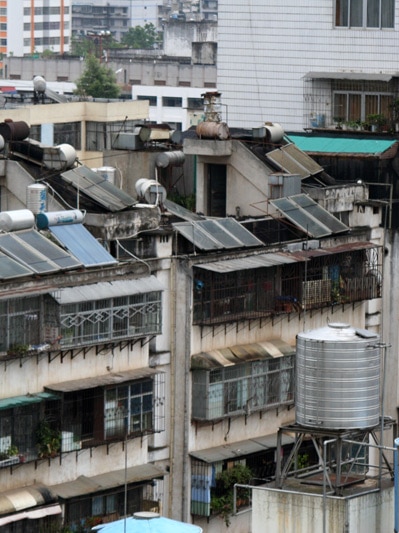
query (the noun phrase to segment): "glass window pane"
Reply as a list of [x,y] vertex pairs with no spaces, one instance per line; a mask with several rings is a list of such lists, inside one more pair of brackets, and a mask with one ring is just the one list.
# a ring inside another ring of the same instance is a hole
[[382,3],[381,8],[381,27],[384,28],[394,28],[394,0],[381,0]]
[[350,26],[353,27],[362,27],[363,25],[363,20],[362,22],[363,14],[363,0],[351,0],[350,5]]
[[367,3],[367,27],[378,27],[380,26],[379,17],[379,10],[380,0],[368,0]]
[[349,0],[337,0],[336,3],[336,23],[335,21],[336,26],[348,26],[348,14],[349,6],[348,4]]

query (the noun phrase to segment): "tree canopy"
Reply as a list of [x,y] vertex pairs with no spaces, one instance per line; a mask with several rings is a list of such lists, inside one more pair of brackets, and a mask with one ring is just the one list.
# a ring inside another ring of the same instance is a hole
[[117,98],[120,94],[120,89],[116,82],[116,77],[113,71],[100,63],[100,61],[93,55],[88,55],[85,61],[86,66],[81,76],[76,82],[76,94],[83,96],[90,96],[94,98]]
[[122,43],[126,45],[131,48],[140,49],[147,49],[152,48],[155,43],[157,39],[157,31],[155,27],[152,23],[148,23],[143,26],[137,26],[129,28],[128,32],[123,35],[122,39]]

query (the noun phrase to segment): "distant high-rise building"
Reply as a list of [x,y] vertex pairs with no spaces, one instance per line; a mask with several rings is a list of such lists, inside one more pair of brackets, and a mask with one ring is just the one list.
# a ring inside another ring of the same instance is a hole
[[0,0],[0,7],[0,52],[10,55],[21,56],[34,54],[49,50],[55,53],[69,52],[71,24],[71,0]]

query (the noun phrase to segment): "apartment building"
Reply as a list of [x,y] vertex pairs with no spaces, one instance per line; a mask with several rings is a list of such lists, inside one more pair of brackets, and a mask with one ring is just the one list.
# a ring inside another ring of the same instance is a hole
[[31,55],[48,50],[60,54],[67,53],[70,49],[71,27],[71,0],[52,0],[48,1],[42,0],[16,0],[3,2],[2,8],[5,27],[3,31],[7,32],[6,52],[10,55],[20,56]]
[[390,0],[362,0],[319,2],[264,2],[257,0],[248,4],[233,5],[226,0],[219,0],[218,5],[218,86],[231,110],[229,121],[231,126],[255,125],[259,121],[281,122],[286,130],[298,130],[311,126],[311,121],[319,115],[325,127],[335,126],[338,121],[366,121],[369,115],[382,114],[389,119],[391,114],[390,104],[398,92],[397,66],[399,15],[398,5]]

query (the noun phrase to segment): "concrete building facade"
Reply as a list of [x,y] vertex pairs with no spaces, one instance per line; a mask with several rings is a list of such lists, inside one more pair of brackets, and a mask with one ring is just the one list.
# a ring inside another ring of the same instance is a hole
[[398,5],[394,1],[318,2],[270,2],[266,4],[260,0],[246,4],[234,5],[225,0],[218,2],[218,87],[231,111],[229,121],[231,126],[257,126],[265,121],[280,122],[286,130],[300,130],[311,125],[311,120],[320,117],[320,125],[330,126],[340,121],[366,121],[369,114],[390,114],[389,101],[397,95],[397,35],[399,23]]

